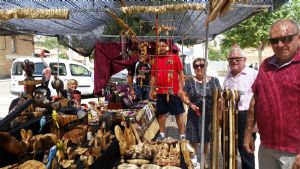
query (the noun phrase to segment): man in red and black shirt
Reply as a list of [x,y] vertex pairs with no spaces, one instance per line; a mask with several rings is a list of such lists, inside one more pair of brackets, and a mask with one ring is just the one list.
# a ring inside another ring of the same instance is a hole
[[176,115],[176,121],[178,126],[180,137],[181,139],[185,139],[185,129],[183,120],[183,116],[184,110],[183,103],[179,97],[182,92],[182,89],[184,84],[184,80],[183,67],[181,62],[179,56],[168,51],[168,47],[166,39],[161,39],[159,43],[158,57],[155,58],[155,62],[152,66],[151,77],[151,81],[150,98],[155,99],[153,98],[157,97],[156,104],[160,133],[158,140],[164,139],[166,137],[165,132],[166,115],[168,112],[172,115]]

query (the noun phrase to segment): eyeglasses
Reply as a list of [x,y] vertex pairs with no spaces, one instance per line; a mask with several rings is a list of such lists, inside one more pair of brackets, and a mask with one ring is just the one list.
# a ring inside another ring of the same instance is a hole
[[239,62],[246,57],[231,57],[227,59],[229,60],[227,61],[231,62],[235,61]]
[[292,41],[294,36],[298,35],[298,33],[296,33],[294,34],[278,38],[270,38],[268,39],[270,43],[270,44],[274,45],[279,43],[280,40],[282,43],[288,43]]
[[194,69],[204,68],[205,66],[205,64],[196,64],[194,65],[193,66]]

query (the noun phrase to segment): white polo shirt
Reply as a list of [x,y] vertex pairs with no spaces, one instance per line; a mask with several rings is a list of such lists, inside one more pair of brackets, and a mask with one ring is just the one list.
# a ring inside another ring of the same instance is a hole
[[239,73],[239,74],[234,77],[231,73],[231,72],[228,73],[224,80],[223,89],[225,89],[238,90],[240,94],[240,99],[238,107],[239,111],[244,111],[249,109],[250,102],[253,95],[253,93],[251,87],[255,80],[258,73],[258,71],[252,68],[246,67]]

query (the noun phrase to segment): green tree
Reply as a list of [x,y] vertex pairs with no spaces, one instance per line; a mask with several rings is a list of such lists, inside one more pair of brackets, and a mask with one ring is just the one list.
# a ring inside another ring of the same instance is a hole
[[215,61],[226,60],[229,50],[230,49],[226,49],[224,50],[218,49],[212,46],[213,45],[208,45],[208,59],[212,61]]
[[254,16],[244,21],[240,24],[224,34],[224,38],[221,43],[221,49],[229,48],[236,43],[242,48],[246,48],[251,47],[258,49],[258,53],[259,65],[262,61],[262,53],[265,48],[268,44],[269,30],[270,27],[277,19],[290,18],[297,20],[299,19],[300,12],[299,11],[300,4],[300,0],[292,0],[292,1],[284,5],[275,11],[271,11],[265,10]]
[[[59,44],[57,38],[55,37],[50,37],[46,36],[42,38],[38,37],[40,38],[38,38],[39,40],[35,42],[36,45],[42,48],[50,50],[55,49],[57,50],[58,46],[60,51],[61,52],[66,50],[68,49],[64,46]],[[66,59],[69,57],[64,53],[60,53],[59,56],[61,58]]]
[[[149,35],[153,36],[155,35],[155,31],[153,30],[151,24],[150,26],[149,22],[143,22],[139,17],[132,15],[133,16],[128,16],[124,14],[122,14],[118,17],[121,19],[136,33],[136,35],[146,36]],[[111,20],[104,28],[103,35],[120,35],[121,31],[123,30],[121,26],[117,24],[114,20]],[[113,41],[116,39],[113,37],[110,38],[108,38],[108,40]]]
[[69,57],[65,54],[67,53],[60,53],[59,56],[59,58],[65,59],[69,59]]
[[36,45],[43,47],[47,49],[56,49],[58,46],[58,42],[56,37],[52,37],[44,36],[43,38],[39,38],[39,39],[40,40],[36,41]]

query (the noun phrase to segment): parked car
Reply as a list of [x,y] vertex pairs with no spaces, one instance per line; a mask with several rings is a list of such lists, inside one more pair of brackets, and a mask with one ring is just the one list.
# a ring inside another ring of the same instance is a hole
[[[49,65],[52,72],[59,62],[59,77],[64,83],[65,89],[69,79],[74,79],[78,81],[78,86],[77,90],[81,91],[81,95],[89,95],[93,94],[94,88],[93,78],[93,74],[91,70],[85,65],[75,61],[63,59],[51,58],[44,58]],[[18,82],[24,80],[26,75],[21,66],[25,59],[27,59],[33,62],[35,69],[33,75],[36,81],[42,79],[42,72],[45,66],[42,62],[41,58],[18,58],[13,61],[11,71],[11,81],[10,90],[11,94],[19,94],[24,91],[24,86],[18,84]],[[57,95],[56,90],[52,88],[51,84],[49,84],[49,88],[52,96]],[[53,76],[51,76],[50,83],[53,79]]]

